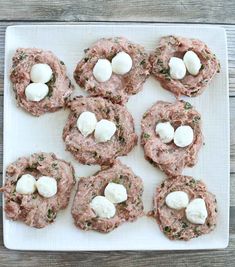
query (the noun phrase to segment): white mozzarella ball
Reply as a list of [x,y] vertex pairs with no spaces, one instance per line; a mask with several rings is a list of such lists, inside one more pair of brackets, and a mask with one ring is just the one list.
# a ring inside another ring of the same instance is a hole
[[189,73],[195,76],[196,75],[198,74],[201,67],[201,63],[199,58],[196,53],[192,51],[187,51],[189,52],[186,52],[183,58],[184,63]]
[[32,101],[37,102],[41,101],[42,99],[46,97],[49,91],[49,89],[47,85],[43,83],[31,83],[26,87],[25,92],[25,94],[28,101]]
[[93,69],[93,74],[96,80],[100,82],[105,82],[109,80],[112,74],[112,67],[110,61],[106,59],[99,59],[95,65]]
[[159,136],[160,138],[163,143],[168,143],[172,141],[174,137],[174,129],[170,123],[171,122],[164,122],[162,123],[158,123],[156,126],[155,131]]
[[16,192],[22,194],[31,194],[35,192],[36,188],[36,181],[35,177],[29,174],[25,174],[21,176],[21,178],[17,181],[16,188]]
[[81,113],[77,121],[77,126],[79,130],[82,134],[82,135],[86,137],[94,131],[97,123],[97,120],[95,114],[91,112],[87,111]]
[[188,194],[182,191],[175,191],[170,193],[169,193],[166,198],[165,201],[167,205],[167,206],[173,209],[179,210],[183,208],[186,208],[189,202]]
[[30,78],[32,82],[39,83],[46,83],[51,79],[52,75],[52,71],[51,67],[47,64],[44,64],[40,63],[32,66],[30,74]]
[[193,130],[190,126],[184,125],[185,126],[181,126],[176,129],[174,137],[174,143],[179,147],[185,147],[189,145],[193,142],[194,135]]
[[114,134],[115,134],[116,130],[116,124],[111,121],[105,119],[101,119],[96,125],[95,131],[94,135],[97,142],[105,142],[111,139]]
[[186,209],[186,217],[191,223],[198,224],[204,224],[208,215],[205,202],[204,199],[199,198],[195,198],[197,199],[192,200],[189,204]]
[[132,59],[129,54],[128,54],[125,52],[119,52],[112,60],[112,71],[117,74],[122,75],[126,74],[127,73],[131,70],[132,66]]
[[186,74],[186,68],[184,63],[182,59],[175,57],[171,57],[170,61],[169,62],[170,72],[170,76],[174,79],[183,79]]
[[97,216],[103,218],[107,218],[107,219],[111,218],[115,215],[116,211],[116,209],[113,203],[109,201],[106,197],[102,196],[95,196],[97,197],[93,198],[90,204],[91,207],[94,211]]
[[113,203],[119,203],[123,202],[127,200],[127,191],[125,187],[121,184],[114,183],[110,182],[106,187],[104,191],[104,193],[105,197]]
[[46,176],[42,176],[37,180],[36,185],[37,189],[39,194],[44,197],[47,198],[49,198],[53,196],[57,193],[57,181],[52,177]]

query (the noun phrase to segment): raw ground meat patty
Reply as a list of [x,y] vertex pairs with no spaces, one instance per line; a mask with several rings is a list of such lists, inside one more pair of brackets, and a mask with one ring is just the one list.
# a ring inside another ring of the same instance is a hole
[[[79,162],[85,164],[90,164],[109,165],[119,156],[127,155],[137,143],[137,136],[134,131],[134,125],[132,116],[125,107],[111,102],[100,97],[77,97],[68,104],[71,110],[71,112],[69,116],[63,132],[63,138],[65,142],[67,150],[70,151]],[[110,141],[100,143],[96,142],[93,133],[86,137],[84,137],[78,129],[76,124],[79,116],[83,111],[89,111],[94,113],[98,121],[102,119],[106,119],[115,123],[117,129]]]
[[[13,58],[13,63],[11,71],[10,78],[13,84],[13,89],[15,93],[18,104],[23,108],[30,113],[35,116],[39,116],[47,112],[53,112],[65,106],[66,99],[68,98],[74,88],[69,78],[67,77],[65,64],[56,57],[52,52],[34,48],[18,48]],[[26,98],[25,91],[26,87],[30,84],[30,72],[33,65],[39,63],[47,64],[52,68],[53,74],[51,80],[47,84],[49,88],[49,93],[45,98],[38,102],[32,101],[28,101]]]
[[[201,130],[201,115],[194,109],[190,103],[182,101],[178,101],[174,103],[159,101],[151,107],[144,115],[141,124],[142,129],[141,142],[144,148],[145,157],[153,164],[159,167],[163,171],[170,176],[180,175],[185,167],[191,167],[195,165],[197,161],[197,156],[203,142],[203,138]],[[167,144],[163,143],[155,131],[156,125],[160,122],[170,122],[174,129],[175,129],[182,125],[188,125],[193,129],[194,135],[194,140],[189,146],[181,148],[175,145],[173,141]]]
[[[142,46],[132,43],[124,38],[116,37],[107,39],[103,38],[96,42],[92,47],[85,50],[85,56],[78,64],[74,72],[74,77],[79,86],[83,88],[92,96],[101,96],[111,100],[112,102],[121,104],[128,101],[129,96],[138,93],[142,88],[145,81],[150,74],[150,68],[149,57]],[[116,54],[123,51],[130,55],[133,62],[132,69],[127,73],[123,75],[112,74],[111,78],[105,82],[98,82],[93,75],[93,69],[99,58],[100,59],[107,59],[111,61]]]
[[[180,240],[188,240],[199,236],[208,233],[214,229],[216,225],[217,215],[217,205],[215,196],[211,193],[207,191],[205,184],[201,181],[198,181],[193,178],[189,176],[178,176],[173,180],[169,179],[164,181],[156,190],[156,193],[154,197],[154,209],[149,215],[154,217],[158,223],[161,230],[169,239]],[[188,221],[185,214],[185,209],[178,210],[172,209],[167,206],[165,202],[165,198],[169,193],[176,191],[182,191],[188,194],[189,200],[190,201],[196,198],[200,198],[204,199],[206,205],[208,216],[205,223],[201,225],[199,224],[194,224]]]
[[[122,223],[126,221],[135,221],[139,217],[143,215],[143,204],[142,200],[143,186],[142,180],[132,172],[132,170],[118,161],[115,161],[114,165],[106,169],[104,168],[93,176],[86,178],[81,178],[78,183],[78,188],[73,202],[72,213],[76,226],[84,230],[94,230],[106,233],[111,231],[118,227]],[[93,210],[91,209],[90,204],[93,198],[99,195],[104,195],[104,190],[109,182],[119,183],[126,187],[128,197],[126,201],[116,205],[116,213],[113,218],[107,219],[97,217]]]
[[[192,97],[201,94],[205,88],[209,83],[212,79],[216,73],[220,71],[220,67],[219,62],[216,57],[207,46],[206,44],[199,40],[195,39],[189,39],[181,37],[173,36],[165,36],[167,37],[162,37],[158,46],[154,53],[150,57],[150,61],[152,65],[152,73],[155,77],[161,83],[162,87],[174,93],[176,96],[185,95]],[[169,68],[168,64],[171,57],[178,57],[182,59],[184,55],[188,51],[192,51],[196,53],[200,60],[202,65],[198,75],[194,76],[187,72],[185,77],[183,79],[179,80],[172,79],[169,73]]]
[[[6,215],[9,219],[21,221],[30,226],[38,228],[42,228],[51,223],[55,220],[58,211],[67,207],[70,197],[71,191],[75,183],[74,170],[70,164],[63,160],[59,159],[52,153],[36,153],[28,157],[22,157],[8,166],[6,170],[6,178],[5,185],[0,190],[4,192],[5,202],[5,206],[4,208]],[[45,198],[40,195],[36,191],[32,194],[27,195],[18,193],[16,191],[16,185],[19,178],[25,174],[31,174],[37,179],[41,176],[49,176],[55,178],[57,181],[57,193],[53,197]]]

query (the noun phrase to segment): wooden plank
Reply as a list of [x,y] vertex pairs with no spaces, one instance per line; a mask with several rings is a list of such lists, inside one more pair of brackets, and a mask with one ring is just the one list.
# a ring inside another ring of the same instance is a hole
[[122,21],[175,22],[191,22],[214,23],[222,22],[223,23],[235,23],[235,18],[234,14],[235,10],[235,2],[230,0],[217,0],[216,3],[212,0],[205,1],[201,0],[194,1],[190,0],[177,0],[173,1],[169,0],[129,0],[128,3],[124,0],[117,1],[113,0],[106,1],[106,0],[91,1],[83,0],[66,0],[62,1],[58,0],[43,0],[39,1],[35,0],[28,1],[22,0],[1,0],[1,7],[0,20],[11,21],[19,20],[26,21],[32,20],[37,21],[41,20],[52,21]]
[[[2,224],[0,224],[0,263],[1,267],[15,267],[13,266],[22,267],[40,266],[61,267],[67,266],[74,267],[81,266],[86,267],[95,266],[93,265],[111,267],[117,266],[138,267],[148,267],[155,266],[168,267],[172,266],[177,267],[188,266],[199,267],[203,266],[214,267],[230,267],[234,266],[235,258],[235,207],[232,207],[230,214],[230,242],[228,248],[225,250],[199,251],[165,251],[161,252],[149,251],[125,251],[103,252],[74,252],[70,253],[64,252],[27,252],[11,251],[4,248],[2,241]],[[158,240],[153,237],[153,242],[158,242]],[[2,215],[0,215],[0,221],[2,221]]]
[[[228,39],[228,45],[229,65],[229,74],[230,94],[231,96],[235,96],[235,26],[227,25],[223,25],[222,28],[223,26],[226,30]],[[4,56],[4,52],[5,34],[5,30],[8,25],[22,24],[22,22],[18,22],[14,23],[10,22],[8,23],[4,22],[6,23],[1,23],[0,28],[0,94],[2,90],[3,92],[3,84]],[[45,23],[37,23],[40,24],[47,24]],[[31,23],[26,23],[29,24],[33,24]],[[56,24],[60,24],[62,23],[58,23]]]

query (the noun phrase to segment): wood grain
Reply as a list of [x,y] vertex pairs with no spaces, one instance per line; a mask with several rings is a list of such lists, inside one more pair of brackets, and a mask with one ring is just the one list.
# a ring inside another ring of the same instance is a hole
[[19,20],[24,21],[34,20],[35,21],[43,20],[50,21],[121,21],[172,22],[192,22],[215,23],[235,23],[234,8],[234,4],[232,0],[218,0],[215,2],[212,0],[205,1],[201,0],[196,1],[188,0],[177,0],[173,1],[169,0],[131,0],[127,1],[123,0],[99,0],[95,1],[79,0],[66,0],[62,1],[58,0],[43,0],[39,1],[35,0],[28,1],[24,0],[1,0],[1,5],[0,20],[11,21]]

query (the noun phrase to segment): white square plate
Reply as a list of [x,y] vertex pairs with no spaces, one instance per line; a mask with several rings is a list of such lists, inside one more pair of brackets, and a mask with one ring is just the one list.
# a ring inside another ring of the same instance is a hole
[[[161,36],[172,34],[193,38],[198,38],[205,42],[218,57],[221,63],[221,73],[217,74],[208,88],[201,96],[190,99],[183,97],[191,102],[202,115],[205,144],[199,154],[198,164],[193,169],[185,169],[184,173],[205,181],[210,191],[216,194],[218,202],[218,225],[212,233],[187,242],[183,241],[170,241],[161,233],[155,221],[144,216],[133,223],[125,223],[109,234],[101,234],[93,231],[85,232],[75,227],[70,213],[74,192],[71,198],[69,207],[59,213],[55,223],[43,229],[30,228],[22,223],[7,220],[4,214],[4,243],[7,248],[22,250],[151,250],[178,250],[223,248],[227,246],[229,235],[229,116],[228,87],[227,49],[225,32],[222,28],[193,25],[187,26],[172,25],[168,26],[150,24],[132,25],[115,24],[95,25],[90,24],[86,25],[57,25],[49,26],[45,25],[15,26],[7,28],[6,36],[5,59],[4,110],[4,171],[8,164],[15,160],[20,156],[28,155],[38,151],[53,152],[59,157],[72,162],[75,167],[77,176],[89,176],[100,168],[96,166],[84,166],[76,162],[70,154],[65,149],[61,136],[68,114],[68,110],[44,115],[39,118],[34,117],[17,107],[9,76],[12,57],[17,47],[35,47],[50,50],[66,63],[68,74],[74,83],[73,72],[77,63],[84,55],[83,51],[101,37],[123,36],[134,42],[141,44],[150,52],[154,50]],[[155,188],[166,177],[163,173],[149,164],[144,158],[143,148],[139,144],[125,157],[121,157],[121,161],[131,167],[144,181],[144,193],[143,198],[145,210],[149,211],[152,207],[152,199]],[[157,81],[150,77],[144,85],[144,89],[138,94],[130,98],[127,106],[134,118],[136,131],[140,137],[140,121],[143,114],[156,100],[174,101],[174,96],[169,92],[163,89]],[[76,93],[85,95],[84,91],[76,85]]]

